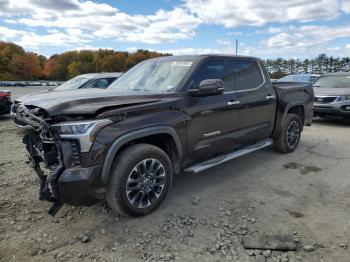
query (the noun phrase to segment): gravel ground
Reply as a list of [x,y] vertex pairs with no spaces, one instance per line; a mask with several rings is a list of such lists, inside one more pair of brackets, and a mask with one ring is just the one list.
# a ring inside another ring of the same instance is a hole
[[[46,213],[51,204],[38,201],[38,182],[33,171],[26,163],[25,148],[21,142],[22,132],[12,125],[8,117],[0,117],[0,261],[253,261],[306,261],[311,262],[330,261],[345,262],[350,261],[350,221],[350,175],[349,171],[350,147],[349,127],[341,123],[316,120],[313,126],[305,128],[300,146],[294,153],[286,155],[277,153],[269,149],[251,154],[196,175],[183,174],[175,178],[173,188],[168,197],[157,211],[145,217],[137,218],[121,218],[113,214],[103,202],[89,208],[64,206],[54,219]],[[297,251],[284,252],[274,251],[245,250],[242,243],[242,236],[266,235],[290,235],[297,243]]]

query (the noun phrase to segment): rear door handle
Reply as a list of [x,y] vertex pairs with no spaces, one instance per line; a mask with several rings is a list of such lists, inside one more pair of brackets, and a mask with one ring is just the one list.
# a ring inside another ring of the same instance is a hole
[[276,96],[272,95],[268,95],[267,94],[266,99],[271,100],[276,98]]
[[240,101],[236,100],[234,101],[230,101],[226,104],[230,106],[232,105],[235,105],[240,104]]

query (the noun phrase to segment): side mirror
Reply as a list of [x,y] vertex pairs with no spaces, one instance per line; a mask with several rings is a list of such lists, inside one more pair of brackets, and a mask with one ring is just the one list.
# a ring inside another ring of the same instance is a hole
[[224,84],[222,80],[220,79],[206,79],[202,81],[201,81],[198,89],[194,89],[190,90],[190,94],[194,96],[207,96],[223,94],[224,88]]

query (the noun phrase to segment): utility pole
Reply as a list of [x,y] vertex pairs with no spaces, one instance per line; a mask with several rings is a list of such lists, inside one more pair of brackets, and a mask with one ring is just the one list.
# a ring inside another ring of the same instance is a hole
[[236,39],[236,49],[235,47],[236,51],[236,56],[238,53],[238,39]]

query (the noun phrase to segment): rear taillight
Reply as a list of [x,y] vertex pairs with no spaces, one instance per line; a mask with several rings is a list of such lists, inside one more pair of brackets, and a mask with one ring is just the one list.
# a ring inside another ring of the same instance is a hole
[[0,92],[0,97],[10,97],[11,95],[11,93],[9,92]]

